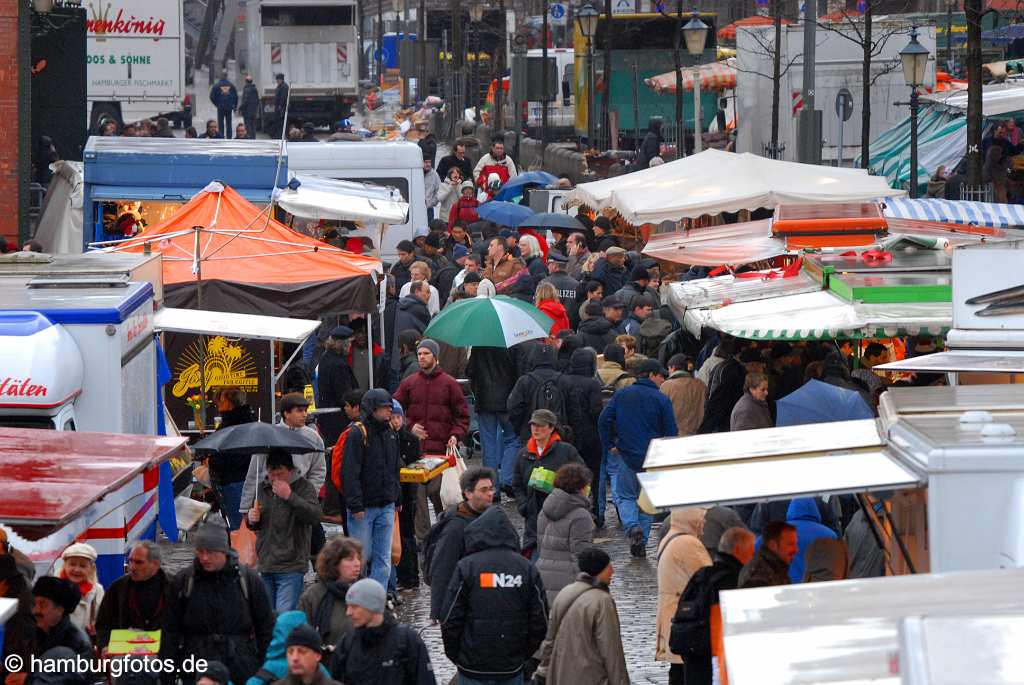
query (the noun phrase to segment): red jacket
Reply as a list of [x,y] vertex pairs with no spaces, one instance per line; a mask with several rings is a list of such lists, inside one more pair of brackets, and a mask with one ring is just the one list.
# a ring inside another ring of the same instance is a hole
[[448,219],[448,227],[449,233],[456,221],[461,220],[465,226],[480,220],[477,211],[480,202],[475,198],[470,198],[460,197],[458,201],[452,206]]
[[429,376],[421,370],[403,379],[393,396],[404,408],[408,426],[420,423],[429,435],[422,445],[424,454],[445,454],[448,438],[453,435],[460,438],[468,435],[469,425],[469,409],[462,390],[457,381],[439,367]]
[[561,330],[566,330],[571,328],[565,308],[558,300],[547,300],[540,303],[541,304],[537,307],[554,321],[549,333],[552,337],[556,336]]

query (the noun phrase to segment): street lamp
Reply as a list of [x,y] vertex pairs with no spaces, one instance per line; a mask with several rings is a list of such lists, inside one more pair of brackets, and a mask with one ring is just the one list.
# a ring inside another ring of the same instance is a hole
[[[700,18],[698,13],[694,12],[690,21],[681,28],[688,54],[695,57],[703,53],[709,28]],[[691,70],[694,96],[694,154],[702,152],[702,115],[701,104],[700,71],[696,67]],[[683,137],[682,131],[678,131],[679,141],[678,145],[682,146]]]
[[910,185],[909,192],[911,198],[917,198],[919,193],[918,172],[918,117],[919,103],[918,88],[924,83],[929,54],[928,50],[918,42],[918,35],[917,26],[912,26],[910,34],[910,41],[899,53],[901,61],[906,85],[911,88],[910,104],[911,116],[910,165]]
[[480,43],[479,38],[479,25],[482,20],[485,7],[483,3],[479,0],[473,0],[469,5],[469,15],[474,37],[473,46],[474,46],[471,85],[474,108],[475,119],[478,124],[480,123],[480,112],[479,93],[480,89],[478,81],[479,77],[478,67]]
[[593,109],[594,81],[594,62],[593,39],[596,33],[600,14],[591,3],[587,1],[576,13],[576,19],[580,32],[586,40],[587,58],[587,79],[586,100],[587,106],[588,146],[593,146],[595,135]]

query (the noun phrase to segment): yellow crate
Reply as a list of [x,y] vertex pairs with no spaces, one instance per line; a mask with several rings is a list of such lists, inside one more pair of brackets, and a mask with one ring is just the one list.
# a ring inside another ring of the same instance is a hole
[[[443,457],[424,457],[424,458],[407,467],[403,467],[400,471],[400,482],[405,483],[417,483],[422,484],[432,480],[438,476],[450,466],[447,459]],[[436,463],[439,458],[441,463]]]

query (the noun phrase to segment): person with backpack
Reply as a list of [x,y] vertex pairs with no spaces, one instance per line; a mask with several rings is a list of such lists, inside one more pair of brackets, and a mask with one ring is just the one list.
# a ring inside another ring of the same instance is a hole
[[613,342],[603,347],[603,360],[597,368],[597,374],[602,384],[602,389],[604,400],[610,399],[611,395],[615,392],[631,385],[636,381],[636,377],[626,369],[626,352],[622,346]]
[[679,598],[672,619],[668,644],[670,651],[682,657],[683,681],[686,685],[711,685],[713,676],[712,657],[718,657],[721,671],[723,654],[721,647],[722,628],[719,601],[720,591],[737,589],[739,575],[744,565],[750,562],[755,554],[753,533],[744,527],[732,527],[723,533],[718,544],[713,563],[698,570],[690,579]]
[[[290,634],[301,625],[312,630],[303,612],[296,610],[283,612],[279,614],[275,623],[270,644],[267,649],[266,656],[262,666],[244,685],[269,685],[287,677],[289,673],[287,653],[287,644]],[[321,666],[321,675],[326,678],[330,677],[327,669]],[[318,642],[321,636],[314,631]]]
[[[597,424],[603,405],[602,382],[596,377],[596,354],[589,347],[572,351],[568,372],[559,379],[559,385],[566,398],[566,408],[568,424],[574,427],[574,445],[592,474],[592,479],[599,474],[602,460],[602,451]],[[598,489],[595,483],[591,483],[590,494],[592,512],[596,515],[598,511]]]
[[532,358],[533,368],[517,380],[507,400],[507,406],[510,422],[517,432],[521,441],[525,443],[531,436],[530,418],[537,409],[544,409],[553,412],[559,426],[567,426],[566,402],[564,395],[558,384],[561,376],[557,369],[557,352],[552,345],[538,344],[533,351]]
[[513,486],[515,493],[517,510],[524,519],[523,556],[533,557],[536,551],[537,537],[537,519],[545,500],[554,488],[555,473],[564,465],[570,463],[585,465],[576,448],[562,440],[557,429],[558,419],[552,410],[542,408],[532,412],[529,423],[530,437],[518,456]]
[[519,685],[523,682],[523,671],[525,664],[541,645],[547,629],[547,605],[543,583],[536,567],[518,553],[520,540],[502,507],[491,507],[465,528],[466,555],[457,565],[448,587],[443,607],[441,629],[445,653],[458,668],[460,685]]
[[393,615],[386,610],[386,592],[384,586],[371,578],[364,578],[351,585],[346,595],[347,612],[354,628],[334,646],[329,670],[332,678],[346,685],[436,685],[427,648],[417,632],[409,626],[399,623]]
[[431,591],[430,618],[435,622],[439,621],[448,586],[459,560],[465,555],[466,546],[465,533],[467,527],[490,507],[494,499],[496,487],[496,475],[491,468],[474,466],[466,469],[459,478],[463,501],[445,511],[431,528],[424,541],[423,572]]
[[613,494],[621,524],[630,542],[630,552],[635,557],[643,559],[653,517],[640,510],[637,503],[640,493],[639,481],[636,474],[642,470],[651,439],[677,436],[677,428],[671,401],[658,390],[668,374],[657,360],[647,359],[638,367],[636,382],[614,394],[602,412],[599,421],[599,433],[610,463],[609,470],[618,474],[613,480]]
[[575,685],[582,682],[591,685],[629,685],[630,680],[626,665],[616,604],[609,591],[614,569],[607,553],[591,545],[577,554],[577,563],[581,572],[575,581],[560,592],[551,607],[549,626],[541,650],[540,663],[534,678],[536,683],[550,685]]
[[[239,563],[237,556],[230,547],[227,530],[213,522],[206,522],[194,534],[195,561],[175,576],[161,641],[160,658],[175,660],[180,670],[187,657],[225,663],[234,683],[244,683],[258,670],[271,640],[274,626],[274,614],[266,588],[255,569]],[[195,674],[182,673],[185,683]]]
[[669,685],[684,685],[683,674],[683,660],[669,650],[670,629],[680,598],[690,579],[699,569],[711,565],[712,561],[700,539],[703,528],[704,510],[700,508],[674,509],[670,515],[670,527],[658,546],[657,570],[658,586],[657,634],[655,660],[672,663],[669,670]]

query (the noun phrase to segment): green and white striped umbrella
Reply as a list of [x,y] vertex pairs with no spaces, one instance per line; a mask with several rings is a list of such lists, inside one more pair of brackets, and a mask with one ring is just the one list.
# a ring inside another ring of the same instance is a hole
[[554,321],[534,305],[506,296],[499,295],[491,298],[474,298],[458,301],[447,307],[436,316],[425,331],[423,337],[442,341],[458,347],[485,346],[507,348],[525,341],[547,337]]

